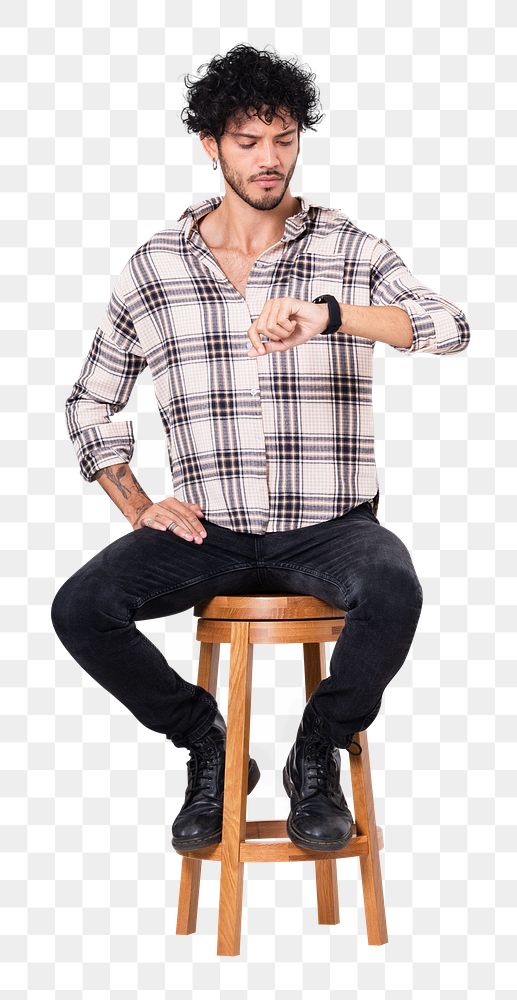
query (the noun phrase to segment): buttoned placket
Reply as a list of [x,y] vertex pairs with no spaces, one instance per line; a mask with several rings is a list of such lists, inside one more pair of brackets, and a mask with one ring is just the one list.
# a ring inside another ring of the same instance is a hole
[[[265,249],[256,260],[249,273],[246,288],[246,294],[244,298],[228,278],[204,241],[196,225],[197,219],[207,214],[206,207],[199,206],[189,212],[190,218],[187,222],[186,243],[191,242],[202,252],[201,261],[211,272],[218,281],[229,286],[247,309],[247,330],[253,323],[253,312],[259,315],[266,301],[263,295],[263,286],[253,285],[253,276],[256,269],[262,264],[266,265],[273,263],[285,244],[296,238],[306,228],[309,203],[303,196],[299,196],[302,201],[302,209],[294,215],[286,219],[283,236],[278,242]],[[254,360],[257,364],[248,366],[251,384],[248,388],[251,396],[258,396],[257,406],[261,409],[260,394],[260,373],[261,363],[267,362],[267,355],[249,359],[246,353],[246,361]],[[248,338],[245,343],[246,352],[250,349],[254,346]],[[262,295],[259,300],[255,295],[255,301],[251,301],[254,289]],[[219,207],[214,203],[213,208]]]
[[[211,252],[194,223],[200,217],[207,213],[207,208],[200,206],[190,212],[184,232],[186,246],[193,244],[200,252],[198,259],[211,273],[220,284],[227,287],[231,303],[241,306],[243,313],[243,329],[247,331],[256,317],[260,314],[267,299],[267,288],[253,281],[254,275],[260,268],[272,265],[283,251],[285,244],[297,238],[307,225],[309,201],[303,198],[300,212],[286,220],[283,235],[279,241],[266,249],[256,260],[248,275],[245,298],[239,292],[226,275]],[[235,357],[235,377],[242,392],[246,390],[255,402],[255,414],[257,421],[257,435],[261,437],[260,445],[263,458],[263,470],[261,486],[262,500],[257,501],[269,509],[269,493],[266,448],[266,435],[260,385],[261,371],[268,372],[269,358],[267,354],[253,358],[248,358],[247,351],[254,346],[247,337],[243,358],[244,366],[239,363],[240,359]],[[258,490],[258,480],[254,480]]]

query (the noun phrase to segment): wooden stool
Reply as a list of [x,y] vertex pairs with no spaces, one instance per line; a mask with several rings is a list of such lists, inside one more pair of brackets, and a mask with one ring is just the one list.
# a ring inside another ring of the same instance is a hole
[[190,934],[196,929],[202,859],[221,862],[217,955],[234,956],[240,954],[244,862],[274,862],[315,861],[318,922],[322,924],[339,924],[339,909],[336,858],[359,857],[368,942],[372,945],[386,944],[387,935],[379,851],[384,846],[382,830],[376,826],[366,730],[353,735],[363,750],[359,755],[341,751],[342,759],[349,758],[355,817],[352,837],[343,850],[331,852],[305,850],[294,844],[287,835],[286,819],[246,821],[247,785],[252,679],[253,644],[303,643],[306,700],[326,675],[325,643],[337,640],[346,619],[346,612],[312,596],[276,595],[219,596],[195,605],[193,614],[199,618],[196,637],[201,644],[197,683],[216,697],[220,643],[230,643],[230,661],[222,836],[220,844],[194,851],[177,851],[183,856],[176,929],[176,934]]

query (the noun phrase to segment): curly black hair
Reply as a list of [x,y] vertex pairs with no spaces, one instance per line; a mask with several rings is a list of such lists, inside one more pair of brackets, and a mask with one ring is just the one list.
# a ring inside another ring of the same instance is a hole
[[230,118],[256,114],[269,125],[277,114],[282,118],[281,111],[286,111],[298,122],[299,130],[312,129],[324,116],[317,113],[320,93],[313,83],[315,74],[298,66],[295,60],[281,59],[275,51],[259,50],[249,44],[239,43],[222,56],[217,54],[210,61],[198,67],[198,71],[207,66],[207,72],[201,79],[191,81],[188,73],[183,77],[188,93],[188,104],[180,114],[188,132],[199,133],[201,138],[213,136],[218,145]]

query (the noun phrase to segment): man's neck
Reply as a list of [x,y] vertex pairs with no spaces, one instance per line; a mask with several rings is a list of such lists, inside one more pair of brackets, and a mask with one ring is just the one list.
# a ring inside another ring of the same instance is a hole
[[286,219],[299,212],[301,208],[300,200],[288,194],[277,207],[269,211],[256,210],[239,199],[238,211],[235,211],[226,196],[218,207],[198,220],[198,227],[206,243],[213,249],[223,249],[236,251],[244,255],[252,256],[265,247],[275,244],[283,235]]

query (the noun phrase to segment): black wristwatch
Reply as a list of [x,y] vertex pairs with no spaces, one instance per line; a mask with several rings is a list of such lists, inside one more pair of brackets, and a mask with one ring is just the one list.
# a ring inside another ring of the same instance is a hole
[[327,303],[329,311],[329,325],[320,333],[323,335],[328,335],[334,333],[341,327],[342,323],[340,304],[334,296],[329,294],[323,294],[313,300],[314,303]]

